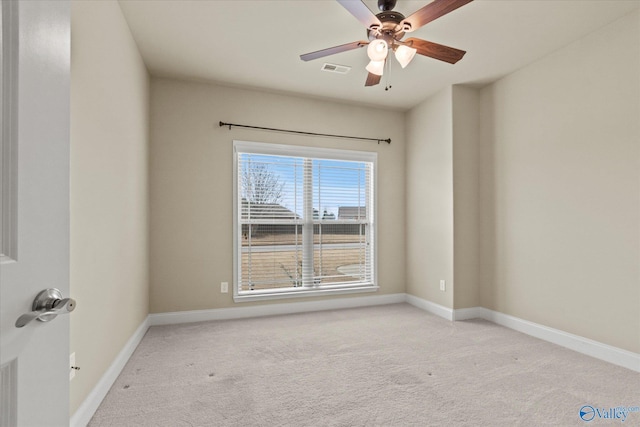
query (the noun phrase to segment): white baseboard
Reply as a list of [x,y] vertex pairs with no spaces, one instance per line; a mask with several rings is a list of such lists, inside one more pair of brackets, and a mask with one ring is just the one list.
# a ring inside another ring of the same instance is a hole
[[640,372],[640,354],[635,353],[563,331],[542,325],[505,314],[481,307],[475,307],[482,314],[479,317],[495,323],[526,334],[564,347],[595,358],[638,372]]
[[291,303],[285,303],[238,307],[165,313],[149,314],[150,326],[197,322],[215,320],[221,320],[267,316],[349,308],[400,303],[406,302],[404,293],[397,294],[379,295],[311,301]]
[[419,308],[448,320],[462,321],[477,318],[484,319],[500,325],[578,352],[634,371],[640,372],[640,354],[632,352],[563,331],[481,307],[474,307],[454,310],[415,296],[406,294],[406,302]]
[[406,302],[416,307],[443,318],[450,321],[454,320],[454,311],[449,308],[432,302],[406,293]]
[[140,325],[116,357],[114,361],[101,378],[96,385],[70,419],[70,427],[84,427],[88,424],[106,395],[140,342],[149,328],[149,318],[147,317]]

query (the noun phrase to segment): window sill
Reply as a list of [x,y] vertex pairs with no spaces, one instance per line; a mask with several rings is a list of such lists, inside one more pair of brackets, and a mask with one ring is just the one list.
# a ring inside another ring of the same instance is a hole
[[296,290],[286,291],[288,290],[268,293],[234,295],[234,302],[244,302],[279,299],[303,297],[322,296],[357,293],[376,292],[378,291],[379,287],[375,285],[366,285],[368,286],[347,287],[325,288],[321,289],[317,288],[304,289],[294,288]]

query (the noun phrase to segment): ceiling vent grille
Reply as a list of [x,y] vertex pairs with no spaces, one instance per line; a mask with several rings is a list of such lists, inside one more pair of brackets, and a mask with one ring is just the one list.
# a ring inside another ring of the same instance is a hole
[[351,67],[342,65],[332,64],[328,63],[324,63],[321,69],[321,70],[340,74],[344,74],[348,73],[351,69]]

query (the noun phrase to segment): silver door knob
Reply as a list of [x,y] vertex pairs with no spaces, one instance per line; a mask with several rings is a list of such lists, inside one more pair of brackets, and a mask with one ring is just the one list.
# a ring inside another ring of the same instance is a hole
[[71,298],[62,298],[61,292],[55,288],[50,288],[42,291],[35,298],[32,305],[32,311],[24,314],[19,317],[14,325],[19,329],[36,319],[43,322],[47,322],[52,320],[59,314],[65,314],[74,310],[77,302]]

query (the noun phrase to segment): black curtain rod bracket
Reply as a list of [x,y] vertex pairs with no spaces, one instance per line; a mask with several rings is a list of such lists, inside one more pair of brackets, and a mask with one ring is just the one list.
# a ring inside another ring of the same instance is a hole
[[385,142],[389,144],[391,143],[391,138],[384,139],[361,137],[350,136],[330,134],[307,132],[301,131],[272,128],[253,126],[229,123],[219,121],[219,127],[228,126],[230,131],[232,127],[238,127],[252,129],[271,131],[289,133],[301,135],[314,136],[318,136],[335,138],[350,139],[361,140],[374,141],[378,143]]

